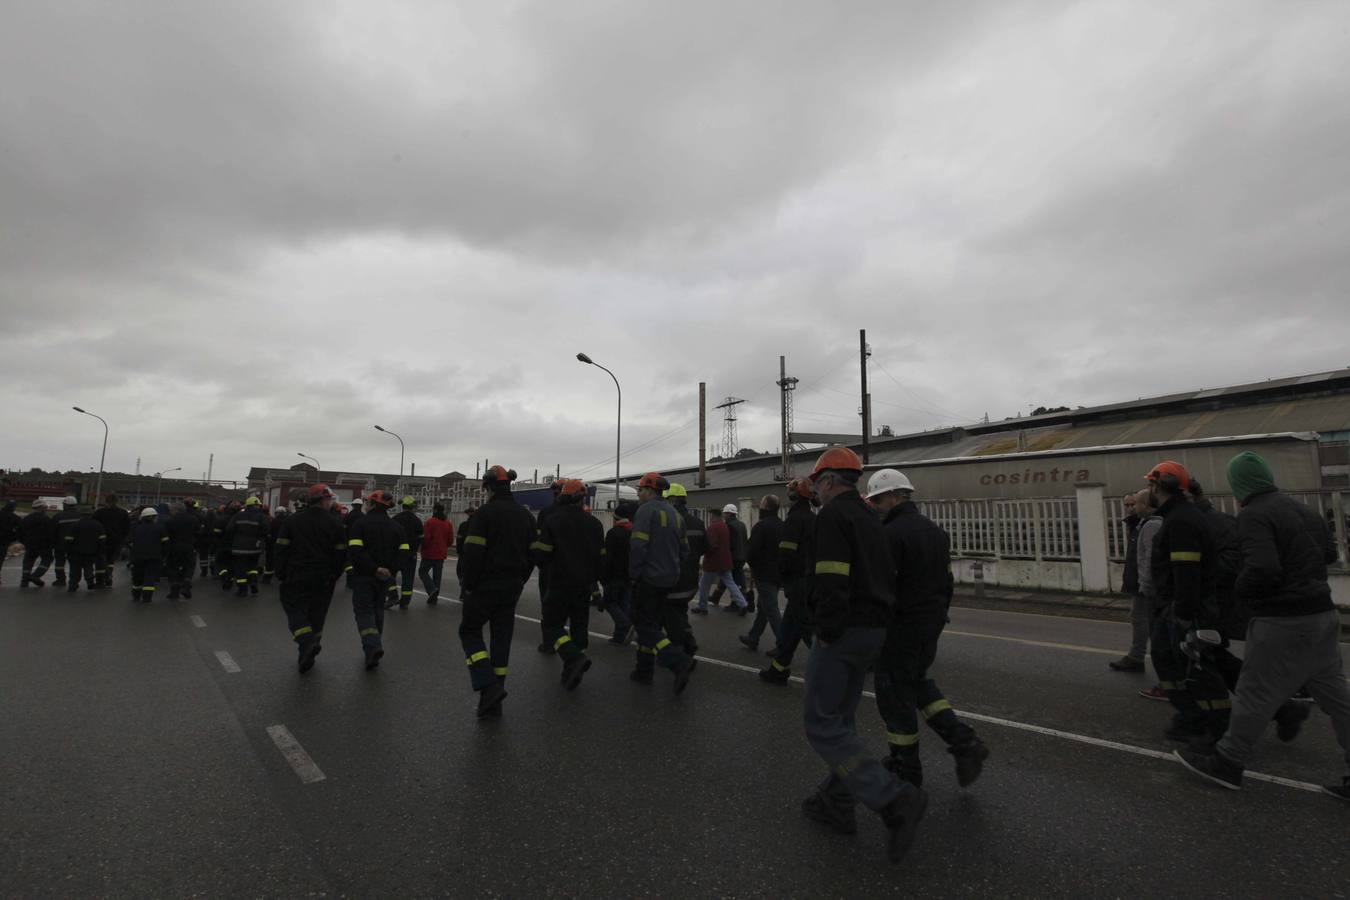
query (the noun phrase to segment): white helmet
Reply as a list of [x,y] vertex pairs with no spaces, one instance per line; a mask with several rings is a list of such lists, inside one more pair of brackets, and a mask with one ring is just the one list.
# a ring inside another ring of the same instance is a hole
[[157,517],[158,513],[157,509],[153,507],[147,507],[141,511],[140,516],[141,519],[153,518]]
[[31,505],[31,509],[34,511],[44,510],[47,508],[47,504],[40,500],[35,500]]
[[729,503],[723,507],[722,512],[724,514],[728,514],[739,515],[739,509],[735,504]]
[[62,501],[63,506],[67,507],[71,507],[75,506],[79,503],[76,498],[72,496],[65,496]]
[[364,506],[364,500],[360,497],[355,497],[351,502],[351,506]]
[[873,473],[868,482],[868,492],[866,496],[870,499],[894,491],[902,491],[913,492],[915,488],[905,474],[895,469],[883,469]]

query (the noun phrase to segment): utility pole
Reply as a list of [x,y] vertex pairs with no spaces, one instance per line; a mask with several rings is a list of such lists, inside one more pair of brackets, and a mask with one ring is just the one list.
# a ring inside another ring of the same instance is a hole
[[706,382],[699,382],[699,417],[698,477],[697,484],[700,488],[706,487]]
[[783,479],[792,478],[792,451],[791,436],[793,429],[793,403],[792,394],[798,383],[798,378],[787,378],[785,366],[785,356],[780,356],[780,378],[778,382],[780,389],[780,402],[782,465]]
[[870,396],[868,391],[867,374],[867,360],[869,355],[865,329],[860,329],[860,351],[862,418],[862,460],[865,465],[870,461]]
[[725,409],[724,422],[722,456],[726,459],[734,458],[738,450],[737,421],[736,407],[747,401],[730,396],[723,403],[718,405],[715,409]]

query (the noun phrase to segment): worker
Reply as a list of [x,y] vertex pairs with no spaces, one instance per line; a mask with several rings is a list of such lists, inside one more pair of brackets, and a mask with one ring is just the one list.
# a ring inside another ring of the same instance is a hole
[[[343,522],[346,534],[349,540],[354,526],[364,515],[364,499],[356,496],[351,502],[349,511],[345,512]],[[346,586],[350,589],[353,585],[351,554],[349,550],[349,557],[343,569],[346,575]]]
[[706,530],[702,522],[688,507],[687,489],[681,483],[672,483],[663,495],[675,509],[682,521],[686,543],[681,560],[680,575],[673,590],[668,594],[663,622],[669,638],[680,645],[692,660],[697,654],[699,648],[689,620],[689,602],[698,592],[701,560],[708,546]]
[[141,510],[136,524],[131,532],[129,545],[132,583],[131,593],[133,601],[145,603],[151,602],[160,580],[170,539],[165,528],[158,520],[158,512],[154,506],[148,506]]
[[33,585],[37,587],[45,586],[43,576],[52,564],[55,539],[55,525],[52,519],[46,515],[46,504],[40,501],[34,503],[31,512],[21,520],[19,528],[19,539],[24,547],[20,586]]
[[[463,545],[456,570],[462,588],[463,612],[458,634],[464,651],[472,689],[479,694],[477,717],[494,718],[501,715],[502,702],[506,697],[505,682],[508,672],[516,605],[532,569],[530,544],[537,538],[535,518],[512,497],[511,486],[517,472],[495,464],[486,470],[482,484],[491,497],[465,522],[461,530]],[[484,626],[490,628],[490,645],[483,640]]]
[[96,572],[96,579],[101,587],[111,588],[113,571],[121,555],[121,549],[129,536],[132,525],[129,513],[119,505],[119,497],[114,493],[108,493],[104,499],[104,505],[94,512],[93,516],[103,525],[107,536],[104,553]]
[[[558,511],[559,505],[559,496],[563,481],[559,478],[550,483],[551,498],[550,505],[540,510],[536,520],[536,534],[540,531],[548,518]],[[538,568],[537,586],[541,600],[548,593],[550,574],[549,569],[547,565]],[[539,653],[550,654],[556,652],[544,632],[544,628],[541,622],[541,641],[537,648]]]
[[228,545],[231,559],[231,574],[235,585],[237,598],[258,593],[259,559],[262,553],[268,526],[258,496],[249,496],[245,501],[243,509],[233,516],[223,532]]
[[427,593],[427,605],[435,606],[438,602],[444,564],[447,557],[449,547],[455,543],[455,529],[448,519],[444,505],[438,502],[434,504],[432,516],[425,521],[420,548],[421,561],[418,567],[418,574]]
[[351,578],[353,611],[362,645],[367,672],[377,668],[384,653],[382,641],[385,601],[410,547],[403,529],[389,517],[388,512],[394,505],[393,497],[387,491],[375,490],[365,498],[366,510],[352,523],[347,542],[348,563],[351,567]]
[[711,520],[706,527],[706,545],[702,560],[703,573],[698,584],[698,602],[692,612],[701,615],[708,615],[708,591],[715,584],[730,590],[732,601],[728,607],[729,611],[745,615],[748,609],[748,602],[735,582],[731,573],[734,562],[731,551],[731,530],[729,525],[732,515],[727,510],[735,510],[734,505],[728,504],[722,511],[722,515]]
[[779,515],[780,501],[776,495],[770,494],[762,497],[758,506],[759,519],[751,530],[747,558],[750,574],[750,583],[754,586],[758,599],[755,617],[748,634],[739,636],[740,642],[750,650],[757,652],[760,638],[766,627],[770,629],[777,647],[781,634],[781,616],[778,600],[779,589],[778,566],[779,545],[782,539],[783,522]]
[[394,521],[403,529],[408,540],[409,552],[403,559],[397,591],[391,593],[391,597],[401,610],[407,610],[413,596],[415,587],[418,557],[423,537],[423,522],[415,512],[416,502],[412,496],[403,496],[401,502],[402,510],[394,517]]
[[[478,512],[478,506],[470,504],[465,508],[465,522],[461,524],[455,538],[455,544],[457,556],[463,554],[465,535],[464,528],[468,522]],[[461,599],[463,592],[461,585]]]
[[77,508],[78,500],[72,496],[65,496],[62,500],[62,509],[55,514],[54,521],[55,536],[54,541],[55,571],[54,586],[67,585],[67,567],[69,544],[67,540],[73,527],[81,517]]
[[169,600],[192,599],[191,587],[196,562],[195,555],[202,522],[189,505],[191,500],[170,504],[170,518],[162,524],[168,539],[166,560],[170,590]]
[[636,504],[623,500],[614,507],[614,526],[606,533],[601,578],[603,597],[601,611],[607,611],[614,623],[614,630],[609,642],[620,646],[627,645],[631,639],[633,632],[631,593],[628,582],[628,565],[632,526],[631,519],[636,510]]
[[949,538],[942,528],[920,512],[911,498],[915,488],[906,475],[892,468],[876,471],[868,481],[867,498],[881,514],[895,572],[895,605],[887,627],[886,641],[873,676],[878,709],[886,726],[890,754],[883,764],[901,779],[921,787],[923,774],[919,751],[918,712],[922,714],[928,726],[942,738],[955,760],[958,785],[966,788],[978,778],[989,751],[971,727],[961,722],[950,704],[928,672],[936,657],[937,645],[948,618],[953,592]]
[[98,587],[96,573],[100,560],[104,558],[106,535],[103,525],[93,517],[93,508],[85,504],[71,510],[79,517],[65,528],[64,542],[67,559],[70,565],[70,575],[67,591],[73,593],[77,591],[80,578],[84,578],[88,590]]
[[205,508],[198,504],[195,510],[201,522],[201,527],[198,533],[197,552],[200,575],[204,578],[210,574],[211,563],[214,551],[216,520],[216,511]]
[[895,572],[881,521],[865,504],[857,488],[863,464],[849,448],[833,447],[820,454],[811,476],[821,503],[814,536],[815,562],[809,595],[817,639],[808,661],[803,702],[806,739],[828,767],[827,779],[802,805],[804,815],[843,833],[855,833],[854,804],[859,801],[879,815],[888,832],[888,858],[898,863],[912,843],[928,801],[923,789],[899,780],[866,751],[856,733],[855,718],[867,673],[875,666],[884,644],[895,596]]
[[600,580],[605,543],[603,527],[583,506],[588,493],[585,483],[577,479],[563,479],[558,493],[555,512],[545,520],[531,546],[533,560],[536,566],[548,566],[550,570],[549,587],[542,599],[541,621],[545,638],[563,661],[561,680],[565,690],[575,690],[592,663],[587,655],[590,599],[593,588]]
[[783,610],[781,629],[777,646],[771,654],[771,664],[759,672],[760,679],[773,684],[786,685],[791,675],[791,663],[799,643],[811,644],[811,626],[807,600],[809,581],[814,566],[813,541],[816,515],[814,511],[818,503],[813,484],[808,478],[796,478],[786,485],[787,498],[791,504],[780,539],[778,577],[787,601]]
[[634,586],[634,617],[638,642],[635,668],[629,677],[638,683],[652,684],[657,662],[674,674],[674,692],[678,696],[686,689],[696,664],[680,643],[675,643],[670,634],[680,637],[680,625],[666,599],[679,582],[683,557],[688,548],[682,518],[662,495],[671,484],[659,473],[649,472],[642,476],[638,485],[640,504],[634,518],[629,560],[629,577]]
[[305,506],[297,512],[284,517],[276,541],[275,572],[279,581],[280,600],[293,639],[297,646],[299,673],[311,670],[321,649],[322,633],[336,584],[344,569],[348,544],[344,526],[331,513],[335,493],[325,484],[316,484],[307,488]]
[[285,518],[289,513],[288,507],[282,504],[274,512],[268,507],[264,507],[264,512],[268,517],[268,527],[266,540],[261,583],[265,585],[271,584],[275,573],[275,543]]
[[[739,516],[739,509],[733,502],[723,506],[722,517],[727,525],[731,558],[730,572],[731,578],[745,600],[745,606],[743,610],[739,607],[729,607],[729,610],[743,613],[754,612],[756,608],[753,585],[747,585],[745,572],[748,561],[748,528]],[[719,583],[710,597],[714,606],[719,605],[721,597],[726,590],[726,583]]]
[[17,503],[9,499],[0,508],[0,563],[3,563],[5,556],[11,544],[17,542],[21,520],[15,511]]
[[1188,471],[1178,462],[1166,460],[1153,467],[1146,477],[1163,523],[1156,533],[1151,562],[1154,586],[1163,609],[1155,622],[1151,654],[1160,683],[1176,713],[1164,736],[1185,744],[1216,741],[1227,730],[1232,703],[1215,655],[1197,643],[1197,631],[1219,628],[1221,616],[1217,596],[1217,555],[1212,534],[1201,513],[1184,494],[1191,481]]
[[215,567],[223,590],[229,590],[232,582],[231,574],[233,562],[231,550],[231,541],[227,538],[226,533],[234,517],[238,515],[242,507],[238,500],[232,500],[219,510],[213,530],[213,540],[215,555]]

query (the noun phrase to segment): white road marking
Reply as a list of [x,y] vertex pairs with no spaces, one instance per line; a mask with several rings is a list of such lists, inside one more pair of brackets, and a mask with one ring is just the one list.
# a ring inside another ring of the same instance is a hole
[[228,652],[220,650],[215,652],[215,655],[226,672],[232,674],[241,672],[241,669]]
[[327,778],[291,733],[284,725],[273,725],[266,729],[269,736],[304,784],[309,784],[324,780]]
[[205,628],[206,624],[203,618],[199,615],[191,615],[190,619],[194,626],[200,628]]
[[1005,636],[961,631],[948,628],[943,630],[943,636],[952,635],[988,639],[1022,644],[1030,646],[1069,650],[1113,656],[1118,656],[1121,651],[1090,647],[1054,642],[1050,642]]

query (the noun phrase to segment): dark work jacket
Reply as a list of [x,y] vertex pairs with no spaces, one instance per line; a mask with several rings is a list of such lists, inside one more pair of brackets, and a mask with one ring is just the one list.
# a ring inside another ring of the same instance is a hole
[[856,491],[849,490],[822,506],[815,522],[814,537],[815,562],[808,603],[820,637],[827,642],[834,640],[848,627],[882,627],[888,625],[895,602],[895,570],[882,524]]
[[1138,595],[1140,591],[1137,564],[1138,551],[1137,547],[1138,539],[1138,527],[1140,520],[1139,516],[1132,514],[1122,520],[1126,530],[1127,540],[1127,547],[1122,576],[1121,592],[1132,595]]
[[751,530],[746,560],[755,579],[776,584],[778,580],[778,567],[779,547],[784,529],[784,522],[778,517],[777,512],[767,513],[761,511],[759,520]]
[[1328,583],[1327,566],[1338,558],[1335,545],[1325,521],[1309,507],[1277,490],[1251,496],[1237,517],[1243,564],[1236,580],[1235,591],[1255,615],[1276,617],[1319,614],[1334,608]]
[[423,522],[412,510],[403,510],[392,518],[403,529],[407,537],[411,554],[415,554],[419,551],[423,536]]
[[232,554],[237,555],[248,555],[260,553],[268,530],[268,525],[265,514],[256,505],[243,509],[231,519],[224,532]]
[[55,540],[59,546],[69,547],[69,542],[64,540],[70,533],[74,525],[80,520],[81,514],[73,508],[69,509],[63,509],[55,514],[53,518],[55,533]]
[[275,542],[274,569],[283,584],[307,583],[322,584],[334,582],[343,570],[347,546],[345,528],[341,521],[316,503],[284,517]]
[[602,581],[606,584],[618,583],[622,585],[628,581],[628,559],[632,528],[631,521],[619,517],[606,535],[605,540],[604,559],[602,567]]
[[778,570],[779,583],[785,590],[790,586],[796,586],[811,575],[814,567],[813,540],[816,515],[809,500],[799,499],[790,507],[779,543]]
[[22,518],[19,528],[19,539],[27,550],[39,552],[50,551],[54,546],[56,530],[53,520],[42,511],[35,511]]
[[686,544],[681,560],[679,577],[673,589],[666,597],[670,600],[675,601],[691,599],[696,593],[700,577],[700,561],[708,546],[707,532],[702,521],[683,503],[672,503],[683,524]]
[[0,510],[0,550],[17,540],[21,521],[20,517],[11,509],[5,508]]
[[131,562],[163,561],[169,538],[165,528],[156,520],[139,520],[132,530],[130,537],[130,558]]
[[374,576],[378,568],[388,569],[391,573],[396,572],[410,550],[407,537],[402,527],[389,517],[386,510],[377,504],[372,504],[372,510],[363,514],[352,526],[348,535],[348,555],[354,576]]
[[513,498],[509,489],[494,491],[489,499],[465,522],[460,534],[464,541],[457,565],[457,576],[463,589],[471,591],[485,584],[523,586],[533,568],[530,558],[530,547],[536,536],[535,518]]
[[93,517],[104,526],[107,537],[107,544],[109,548],[118,548],[124,543],[131,532],[132,525],[129,513],[120,507],[104,505],[93,512]]
[[80,516],[69,528],[65,538],[65,545],[68,553],[84,556],[97,556],[103,552],[106,542],[106,534],[103,525],[90,516]]
[[549,565],[549,588],[573,591],[588,590],[599,581],[605,545],[603,525],[577,503],[561,503],[558,510],[545,520],[536,539],[531,545],[535,565]]
[[1184,497],[1174,496],[1161,506],[1157,511],[1163,522],[1154,540],[1154,553],[1151,561],[1155,584],[1160,602],[1171,607],[1172,615],[1178,619],[1194,622],[1203,627],[1218,626],[1220,616],[1216,593],[1216,556],[1214,544],[1203,513]]
[[896,567],[896,592],[895,621],[902,622],[945,618],[953,595],[953,579],[950,568],[949,538],[944,530],[921,513],[912,501],[905,501],[893,508],[885,517],[885,531],[892,559]]
[[171,544],[180,549],[195,546],[201,526],[201,521],[195,514],[186,510],[171,516],[163,526]]
[[726,522],[730,536],[730,550],[733,568],[744,564],[748,561],[748,528],[737,516]]

